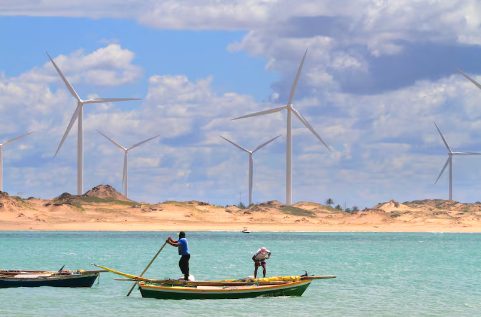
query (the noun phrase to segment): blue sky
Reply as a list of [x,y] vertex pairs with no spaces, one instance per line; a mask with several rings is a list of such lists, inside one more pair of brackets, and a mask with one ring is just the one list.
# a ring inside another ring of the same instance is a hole
[[[309,49],[294,101],[295,105],[331,148],[331,153],[294,117],[293,201],[323,202],[330,197],[337,203],[367,207],[392,199],[402,201],[430,198],[447,198],[448,180],[444,174],[437,185],[433,185],[446,159],[446,150],[432,122],[437,122],[452,148],[459,151],[481,151],[481,91],[454,70],[454,65],[479,81],[481,72],[480,6],[476,1],[406,1],[402,3],[385,1],[347,1],[341,6],[335,1],[263,1],[176,1],[140,2],[101,0],[83,2],[50,0],[45,2],[22,2],[18,4],[0,4],[0,36],[3,44],[0,53],[0,143],[33,130],[38,132],[4,148],[4,191],[45,198],[76,191],[76,126],[71,132],[57,157],[53,156],[75,108],[75,103],[44,53],[49,52],[82,98],[89,96],[143,98],[139,101],[110,104],[87,105],[84,109],[85,155],[84,190],[107,183],[121,190],[123,153],[95,131],[101,130],[126,147],[157,134],[161,137],[129,152],[129,196],[136,201],[201,200],[223,205],[238,203],[240,191],[247,202],[247,155],[221,139],[221,134],[250,150],[280,133],[281,138],[254,154],[254,201],[285,200],[285,112],[236,122],[229,119],[248,113],[285,105],[304,50]],[[475,157],[460,157],[454,159],[454,200],[468,202],[479,201],[481,161]]]
[[[271,82],[277,79],[278,75],[275,71],[268,72],[264,71],[265,61],[262,57],[249,57],[246,52],[235,52],[228,54],[227,47],[230,43],[241,40],[246,31],[191,31],[157,30],[140,25],[134,21],[108,18],[104,19],[49,17],[4,16],[0,20],[0,36],[9,44],[0,54],[1,59],[11,66],[3,69],[7,76],[17,76],[29,69],[41,65],[47,61],[45,51],[52,55],[67,54],[81,49],[87,52],[92,52],[111,43],[119,43],[123,48],[135,52],[135,64],[143,67],[143,76],[135,84],[122,87],[122,91],[127,90],[140,96],[145,95],[147,79],[154,74],[185,74],[192,80],[214,76],[213,89],[218,92],[235,90],[240,93],[250,93],[258,99],[265,99],[269,91]],[[12,60],[19,61],[15,63],[7,63]]]

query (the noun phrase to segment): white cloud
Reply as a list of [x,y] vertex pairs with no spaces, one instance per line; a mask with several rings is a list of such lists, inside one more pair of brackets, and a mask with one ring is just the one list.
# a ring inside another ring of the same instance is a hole
[[[52,53],[51,55],[55,62],[67,79],[73,85],[78,83],[102,86],[115,86],[134,83],[142,76],[142,68],[131,63],[136,55],[127,49],[122,49],[119,44],[111,44],[86,55],[83,50],[79,50],[70,54],[69,56],[61,55],[56,57]],[[40,68],[35,68],[28,72],[24,73],[15,80],[23,82],[37,83],[54,82],[64,84],[50,61],[48,61]]]
[[[208,0],[186,0],[181,2],[170,0],[137,2],[139,1],[88,0],[80,2],[71,0],[49,0],[40,2],[24,0],[25,1],[5,2],[0,3],[0,13],[6,15],[57,16],[102,18],[123,18],[134,19],[141,23],[155,28],[168,29],[221,29],[254,30],[264,33],[275,34],[292,28],[293,19],[324,17],[344,19],[345,28],[339,37],[339,41],[344,42],[348,41],[369,46],[373,54],[392,54],[399,51],[398,46],[392,42],[398,40],[413,41],[425,39],[425,35],[430,35],[430,40],[455,40],[465,44],[481,44],[477,34],[480,23],[481,4],[477,0],[459,1],[410,0],[406,1],[351,0],[340,2],[333,0],[315,2],[304,0],[294,2],[286,0],[250,0],[246,1]],[[306,30],[320,27],[313,20],[306,20],[305,25]]]

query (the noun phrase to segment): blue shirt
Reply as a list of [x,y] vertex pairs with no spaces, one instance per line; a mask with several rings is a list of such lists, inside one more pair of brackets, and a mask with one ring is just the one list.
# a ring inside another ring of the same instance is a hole
[[190,254],[188,246],[188,242],[187,242],[186,238],[182,238],[178,240],[179,245],[178,250],[179,255],[186,255]]

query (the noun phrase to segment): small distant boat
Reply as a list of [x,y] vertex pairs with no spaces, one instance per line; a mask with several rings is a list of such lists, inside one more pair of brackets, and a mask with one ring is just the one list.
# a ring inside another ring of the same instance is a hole
[[250,233],[252,232],[248,230],[247,227],[244,227],[242,231],[240,232],[245,233]]
[[38,287],[42,286],[61,287],[92,287],[100,272],[107,272],[104,270],[100,270],[86,271],[82,270],[72,271],[68,270],[64,271],[35,271],[13,270],[0,270],[0,288],[25,287]]
[[167,299],[234,299],[260,297],[297,296],[302,296],[312,281],[316,279],[325,279],[334,278],[337,276],[293,276],[277,277],[254,279],[242,279],[199,281],[183,281],[171,279],[158,280],[145,278],[120,272],[115,270],[98,265],[96,266],[116,274],[126,277],[128,279],[117,279],[123,281],[138,282],[141,295],[146,298]]

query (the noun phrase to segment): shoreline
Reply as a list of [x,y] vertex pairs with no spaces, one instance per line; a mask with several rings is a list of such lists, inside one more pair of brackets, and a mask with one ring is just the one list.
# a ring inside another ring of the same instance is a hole
[[273,200],[241,209],[235,206],[218,206],[196,201],[178,202],[172,201],[156,204],[139,203],[128,200],[108,185],[99,185],[81,197],[65,193],[53,200],[46,200],[31,198],[25,200],[6,194],[0,195],[0,231],[123,231],[127,232],[162,231],[216,231],[239,232],[245,227],[254,232],[417,232],[460,233],[481,233],[481,204],[463,204],[458,202],[435,200],[417,201],[401,204],[393,200],[365,210],[348,213],[331,207],[309,202],[299,202],[289,207]]
[[11,231],[27,232],[36,231],[46,231],[57,232],[69,231],[80,232],[85,231],[110,232],[154,232],[158,231],[162,232],[183,230],[184,231],[227,232],[241,232],[242,228],[246,227],[253,232],[316,232],[377,232],[381,233],[392,232],[402,232],[406,233],[411,232],[436,233],[481,233],[481,227],[467,226],[454,226],[450,227],[441,225],[408,225],[404,224],[362,225],[308,225],[282,224],[238,223],[194,223],[187,221],[180,221],[165,223],[113,223],[97,222],[93,223],[89,222],[79,223],[59,223],[55,224],[15,222],[0,221],[0,232]]

